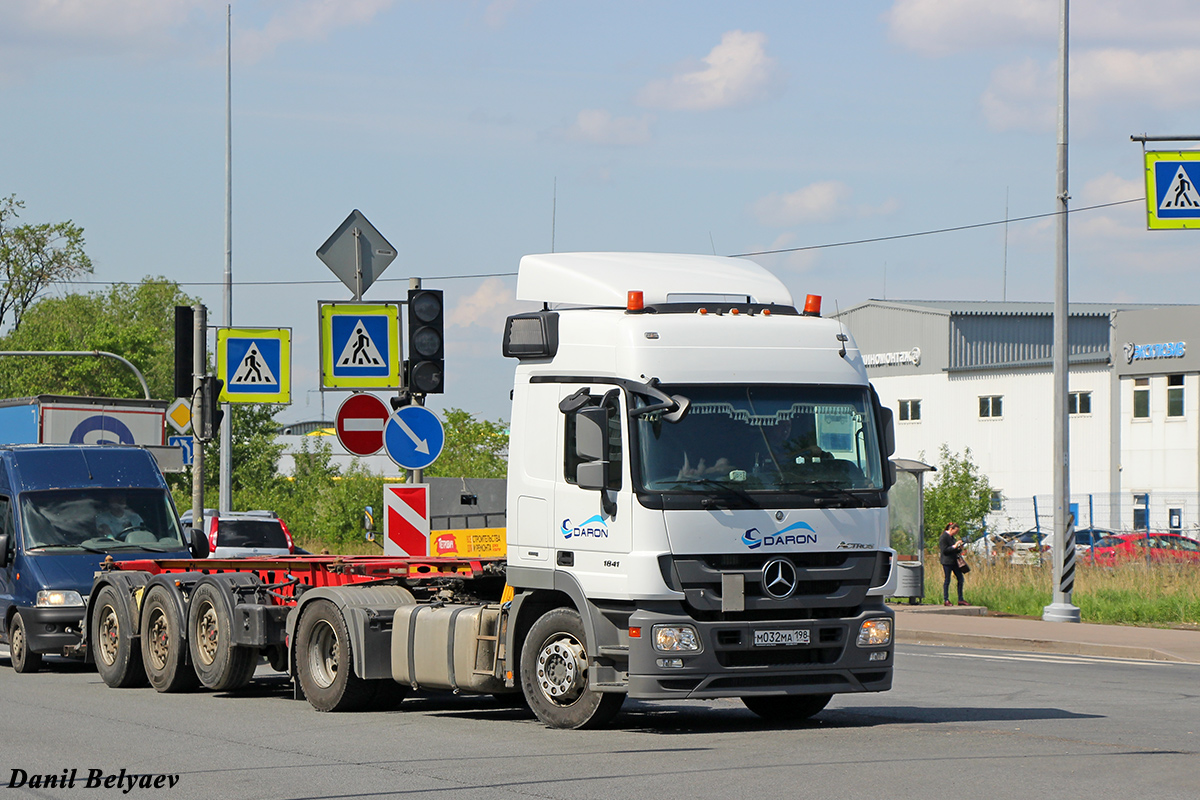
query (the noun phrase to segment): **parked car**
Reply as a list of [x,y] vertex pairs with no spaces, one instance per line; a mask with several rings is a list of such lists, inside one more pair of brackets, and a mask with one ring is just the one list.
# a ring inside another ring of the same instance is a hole
[[1094,545],[1092,550],[1096,563],[1111,566],[1122,562],[1136,560],[1146,561],[1148,552],[1151,563],[1191,563],[1200,564],[1200,541],[1174,533],[1152,532],[1139,532],[1127,534],[1118,534],[1101,539]]
[[[259,510],[219,514],[216,509],[205,509],[201,530],[209,538],[209,558],[232,558],[285,555],[294,554],[297,549],[284,521],[271,511]],[[181,523],[186,527],[198,527],[192,525],[192,511],[186,511],[181,517]]]

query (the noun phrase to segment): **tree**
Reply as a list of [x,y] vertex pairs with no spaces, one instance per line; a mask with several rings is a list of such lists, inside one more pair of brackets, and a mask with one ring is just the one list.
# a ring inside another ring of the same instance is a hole
[[[129,360],[144,374],[153,398],[173,398],[174,332],[174,306],[194,304],[195,300],[182,293],[177,283],[161,278],[146,278],[137,285],[114,285],[110,290],[71,294],[58,298],[42,298],[25,311],[21,326],[0,339],[0,350],[101,350],[115,353]],[[4,369],[0,371],[0,396],[8,397],[53,394],[112,397],[142,397],[142,388],[130,369],[111,359],[58,357],[52,358],[4,358]]]
[[950,451],[948,445],[942,444],[934,481],[925,487],[925,544],[927,550],[935,550],[939,536],[948,522],[956,522],[966,531],[972,526],[981,527],[984,519],[991,509],[992,488],[987,477],[979,473],[978,469],[972,462],[970,448],[965,448],[961,456]]
[[442,453],[434,464],[425,470],[425,474],[432,477],[506,478],[508,437],[507,424],[500,420],[495,421],[477,420],[469,412],[451,407],[444,412],[445,441]]
[[83,229],[70,222],[14,225],[24,204],[14,194],[0,200],[0,277],[4,278],[0,291],[0,328],[11,317],[14,331],[20,328],[25,312],[38,296],[52,283],[69,280],[82,274],[92,272],[92,263],[83,250]]

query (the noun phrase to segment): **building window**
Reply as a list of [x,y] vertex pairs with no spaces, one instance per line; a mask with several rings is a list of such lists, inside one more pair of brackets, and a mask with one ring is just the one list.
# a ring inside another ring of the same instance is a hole
[[995,490],[991,492],[991,500],[990,507],[992,511],[999,511],[1003,510],[1003,497],[1001,491]]
[[1091,392],[1071,392],[1068,396],[1068,408],[1069,414],[1091,414]]
[[1180,417],[1184,416],[1184,376],[1181,374],[1167,375],[1167,417]]
[[1134,382],[1133,403],[1133,418],[1149,418],[1149,378],[1136,378]]
[[1149,493],[1139,493],[1133,495],[1133,530],[1140,531],[1148,530],[1149,498]]
[[994,418],[1002,416],[1002,396],[984,396],[979,398],[979,415],[981,418],[990,417]]
[[902,421],[916,421],[921,419],[921,401],[918,399],[914,400],[899,400],[899,419]]

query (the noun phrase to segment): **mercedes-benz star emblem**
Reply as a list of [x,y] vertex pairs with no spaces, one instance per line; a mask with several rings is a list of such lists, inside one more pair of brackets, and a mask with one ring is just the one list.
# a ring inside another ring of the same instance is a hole
[[784,558],[776,558],[767,562],[763,568],[763,587],[765,592],[772,597],[778,599],[785,599],[793,593],[797,584],[797,576],[795,567],[790,561]]

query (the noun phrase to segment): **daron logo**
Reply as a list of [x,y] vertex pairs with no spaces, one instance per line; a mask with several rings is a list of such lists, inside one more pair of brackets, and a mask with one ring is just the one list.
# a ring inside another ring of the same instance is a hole
[[[807,522],[797,522],[773,534],[764,535],[756,528],[747,529],[741,538],[742,543],[750,549],[757,549],[763,546],[772,547],[794,545],[817,544],[817,537],[814,529]],[[800,533],[795,531],[808,531],[808,533]]]
[[606,523],[600,515],[596,515],[577,526],[573,526],[569,518],[562,521],[561,526],[561,532],[565,539],[578,538],[609,538],[609,533]]

